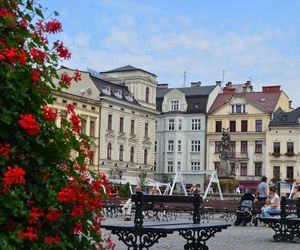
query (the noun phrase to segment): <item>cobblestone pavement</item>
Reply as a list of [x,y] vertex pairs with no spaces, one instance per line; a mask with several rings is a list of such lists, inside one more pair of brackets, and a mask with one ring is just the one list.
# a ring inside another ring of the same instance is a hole
[[[296,242],[289,243],[283,242],[275,242],[272,237],[273,235],[273,231],[271,228],[265,227],[259,224],[258,226],[249,226],[244,227],[240,226],[236,227],[232,225],[232,226],[215,234],[215,237],[211,238],[207,241],[207,245],[210,250],[222,250],[226,249],[235,250],[282,250],[293,250],[300,249],[300,241],[298,238]],[[169,237],[160,239],[158,244],[155,244],[150,250],[179,250],[183,249],[184,241],[182,237],[176,232],[173,234],[167,236]],[[102,224],[110,224],[114,225],[119,224],[127,225],[133,224],[133,221],[123,221],[123,217],[119,217],[115,218],[107,218]],[[116,245],[116,250],[123,250],[127,249],[125,245],[117,239],[116,235],[112,235],[112,239]],[[221,219],[217,219],[209,222],[211,223],[218,222],[226,222]],[[188,218],[182,218],[176,221],[188,221]],[[103,230],[104,235],[110,232]],[[146,219],[144,223],[150,223],[150,221]]]

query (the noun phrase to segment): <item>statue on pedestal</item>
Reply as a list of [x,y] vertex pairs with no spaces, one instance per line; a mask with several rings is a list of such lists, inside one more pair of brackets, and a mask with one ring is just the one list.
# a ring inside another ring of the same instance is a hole
[[231,171],[230,162],[229,160],[231,159],[232,155],[230,144],[230,135],[227,127],[227,129],[222,128],[222,139],[220,161],[220,177],[225,176],[227,177],[232,176]]

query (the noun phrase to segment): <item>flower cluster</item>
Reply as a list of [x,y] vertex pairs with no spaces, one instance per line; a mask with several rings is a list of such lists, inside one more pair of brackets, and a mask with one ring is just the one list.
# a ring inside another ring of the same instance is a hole
[[21,114],[18,122],[20,125],[25,131],[29,136],[37,136],[37,135],[40,130],[40,126],[37,122],[35,118],[32,114]]
[[44,29],[45,27],[45,32],[52,33],[56,34],[54,33],[62,32],[62,24],[56,19],[52,19],[52,20],[47,22],[46,24],[45,22]]
[[23,238],[27,238],[31,240],[36,239],[38,239],[38,235],[36,231],[33,227],[27,227],[26,230],[27,228],[27,232],[21,232],[21,230],[18,234],[18,236],[21,240]]
[[0,142],[0,153],[4,156],[2,157],[8,158],[9,156],[10,150],[10,146],[12,145],[8,144],[1,144]]
[[3,60],[12,63],[16,63],[18,62],[22,64],[26,64],[26,54],[23,49],[13,48],[7,48],[0,50],[0,60]]
[[[6,188],[10,188],[12,184],[23,184],[25,183],[25,179],[24,178],[25,172],[23,169],[16,166],[14,168],[10,168],[12,167],[10,166],[7,167],[8,171],[4,174],[3,181],[4,183]],[[3,191],[7,191],[6,189]]]
[[51,121],[55,121],[57,116],[57,111],[54,113],[51,107],[47,106],[45,106],[42,108],[44,113],[43,116],[44,119],[47,120]]

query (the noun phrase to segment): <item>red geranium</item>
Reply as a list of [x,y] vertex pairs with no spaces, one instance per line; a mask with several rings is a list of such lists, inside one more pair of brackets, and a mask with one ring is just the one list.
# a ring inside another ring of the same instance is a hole
[[21,113],[18,123],[19,123],[21,127],[23,127],[26,133],[31,136],[36,136],[40,130],[40,126],[37,122],[35,118],[32,114],[26,114],[22,115]]

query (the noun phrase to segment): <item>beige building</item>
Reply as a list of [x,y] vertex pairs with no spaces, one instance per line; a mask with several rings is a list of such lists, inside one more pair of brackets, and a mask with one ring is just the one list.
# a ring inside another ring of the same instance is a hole
[[[152,176],[154,169],[155,118],[158,113],[155,109],[156,81],[156,76],[149,72],[129,66],[103,73],[89,72],[81,71],[82,81],[77,83],[73,83],[69,89],[60,95],[65,96],[64,100],[59,96],[55,97],[54,107],[61,110],[66,103],[76,103],[75,107],[77,113],[82,115],[87,120],[85,128],[87,134],[90,135],[91,123],[95,125],[95,157],[93,160],[94,169],[105,172],[112,178],[118,178],[125,175],[134,176],[143,170]],[[68,72],[69,75],[75,74],[73,69],[62,68],[59,73]],[[89,103],[94,104],[93,106],[88,106]]]
[[266,158],[267,151],[266,146],[266,133],[270,121],[275,111],[278,110],[290,111],[290,105],[288,97],[280,88],[280,86],[267,86],[263,87],[261,92],[253,92],[253,88],[250,82],[239,85],[233,85],[229,82],[223,89],[223,93],[219,94],[209,111],[208,115],[207,132],[207,169],[212,170],[219,170],[221,145],[222,128],[230,130],[232,155],[231,162],[231,172],[236,175],[236,179],[241,183],[240,187],[247,189],[254,189],[262,175],[268,174],[268,166]]
[[269,129],[266,135],[266,161],[268,166],[266,174],[270,179],[272,178],[283,181],[290,179],[300,179],[300,111],[300,107],[290,112],[279,112],[269,124]]

